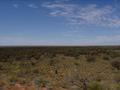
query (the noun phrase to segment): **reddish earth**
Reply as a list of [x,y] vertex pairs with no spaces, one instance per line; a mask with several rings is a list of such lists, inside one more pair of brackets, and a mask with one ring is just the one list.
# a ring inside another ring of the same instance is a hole
[[[0,90],[36,90],[34,85],[33,84],[29,85],[22,85],[18,83],[17,83],[14,85],[7,85],[5,82],[1,81],[0,84]],[[45,87],[43,87],[38,90],[49,90]]]

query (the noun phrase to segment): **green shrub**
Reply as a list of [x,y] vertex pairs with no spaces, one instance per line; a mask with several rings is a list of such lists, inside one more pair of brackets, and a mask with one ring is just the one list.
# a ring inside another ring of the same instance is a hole
[[106,55],[104,57],[103,55],[103,60],[110,60],[110,57]]
[[74,63],[75,66],[79,66],[80,64],[77,62]]
[[115,60],[111,62],[111,65],[115,68],[119,70],[120,70],[120,60]]
[[50,82],[41,78],[37,78],[35,81],[35,85],[39,87],[43,87],[44,85],[44,87]]
[[95,82],[90,84],[89,83],[88,90],[103,90],[102,84],[101,86],[99,83]]
[[87,56],[87,61],[90,62],[95,62],[96,58],[93,56]]
[[10,84],[15,84],[17,82],[18,78],[16,75],[12,75],[8,77],[8,78]]
[[120,84],[115,84],[111,86],[113,87],[109,90],[120,90]]
[[116,90],[120,90],[120,84],[116,86]]

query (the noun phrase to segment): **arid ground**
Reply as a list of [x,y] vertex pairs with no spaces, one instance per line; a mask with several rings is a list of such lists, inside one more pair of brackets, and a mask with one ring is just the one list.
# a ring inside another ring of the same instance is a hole
[[0,90],[120,90],[120,46],[95,46],[87,47],[89,46],[83,47],[57,47],[53,46],[55,47],[0,47]]

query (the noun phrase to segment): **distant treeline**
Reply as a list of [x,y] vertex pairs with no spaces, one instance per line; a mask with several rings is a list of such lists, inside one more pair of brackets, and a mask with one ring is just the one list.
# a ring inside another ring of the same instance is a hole
[[89,46],[81,47],[83,46],[79,47],[75,46],[74,47],[70,46],[66,47],[68,46],[55,46],[57,47],[53,46],[49,46],[47,47],[0,47],[0,58],[1,60],[5,60],[9,58],[11,58],[20,59],[18,60],[25,58],[29,59],[33,57],[36,59],[38,59],[42,56],[49,57],[54,57],[58,54],[63,54],[61,55],[76,57],[82,55],[95,55],[104,54],[112,56],[110,57],[115,57],[120,56],[120,46]]

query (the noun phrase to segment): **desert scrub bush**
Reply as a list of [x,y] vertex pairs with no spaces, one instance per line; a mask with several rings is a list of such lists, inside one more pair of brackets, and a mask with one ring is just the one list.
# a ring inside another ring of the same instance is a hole
[[74,62],[75,67],[76,66],[77,66],[81,65],[77,62]]
[[74,73],[70,73],[73,75],[68,77],[68,81],[71,85],[76,86],[79,88],[82,88],[82,90],[87,90],[88,83],[88,79],[84,76],[83,76],[78,72],[72,72]]
[[114,79],[115,83],[120,84],[120,72],[116,72],[115,77],[114,75]]
[[49,63],[51,67],[52,66],[56,66],[54,65],[58,62],[54,59],[51,59]]
[[53,58],[57,56],[56,55],[55,53],[51,53],[50,55],[49,53],[49,58]]
[[69,88],[71,86],[68,81],[68,78],[66,78],[62,80],[58,83],[62,88]]
[[18,78],[16,75],[10,75],[8,78],[8,82],[11,84],[15,84],[17,82]]
[[78,58],[79,60],[80,55],[77,55],[73,57],[77,60]]
[[120,84],[115,84],[111,85],[111,86],[110,90],[120,90]]
[[96,59],[95,56],[86,56],[87,63],[88,62],[95,62]]
[[97,82],[93,82],[88,85],[88,90],[103,90],[105,89],[101,86],[103,85],[101,85]]
[[115,87],[116,90],[120,90],[120,84],[116,85],[116,89]]
[[102,60],[110,60],[110,56],[106,55],[105,54],[102,58],[104,59]]
[[120,57],[120,56],[119,52],[114,52],[116,51],[112,52],[110,53],[112,54],[110,54],[112,58],[115,58]]
[[39,77],[40,78],[35,79],[34,84],[35,82],[36,90],[39,90],[39,87],[46,87],[48,85],[49,81],[45,80],[44,79]]
[[113,60],[111,63],[112,66],[118,70],[120,70],[120,60],[118,58],[117,60]]

